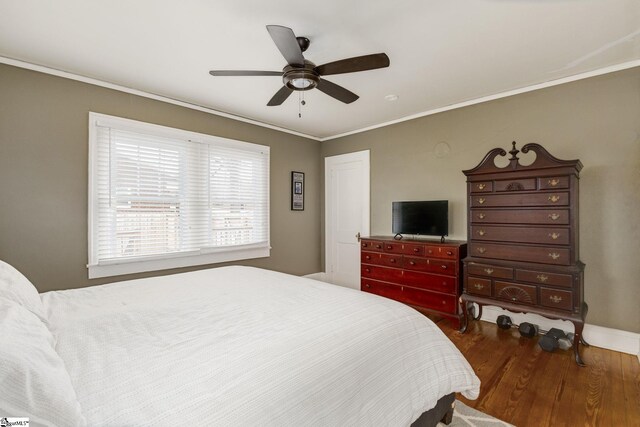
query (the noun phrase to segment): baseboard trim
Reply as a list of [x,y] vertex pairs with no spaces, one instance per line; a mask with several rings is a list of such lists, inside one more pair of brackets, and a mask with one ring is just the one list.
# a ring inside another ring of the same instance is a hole
[[[640,334],[627,331],[604,327],[595,325],[585,324],[583,335],[586,341],[591,345],[628,354],[637,355],[640,362]],[[513,313],[498,307],[490,306],[484,306],[481,320],[494,323],[499,315],[504,314],[509,315],[515,324],[518,324],[526,321],[538,325],[541,329],[546,330],[555,327],[569,332],[573,332],[574,328],[573,324],[568,321],[548,319],[535,314],[531,314]]]

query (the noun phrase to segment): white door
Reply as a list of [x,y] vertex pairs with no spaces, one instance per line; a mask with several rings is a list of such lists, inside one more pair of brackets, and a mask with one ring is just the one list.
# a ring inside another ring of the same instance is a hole
[[360,253],[359,236],[369,236],[370,182],[369,150],[325,158],[325,271],[329,282],[340,285],[360,289]]

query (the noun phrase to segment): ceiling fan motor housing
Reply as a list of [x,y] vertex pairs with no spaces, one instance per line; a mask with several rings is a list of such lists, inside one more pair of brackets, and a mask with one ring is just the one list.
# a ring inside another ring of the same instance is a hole
[[316,87],[319,81],[320,75],[314,70],[315,64],[310,61],[306,60],[303,66],[297,66],[287,65],[283,70],[283,83],[292,90],[300,91],[304,91],[312,89]]

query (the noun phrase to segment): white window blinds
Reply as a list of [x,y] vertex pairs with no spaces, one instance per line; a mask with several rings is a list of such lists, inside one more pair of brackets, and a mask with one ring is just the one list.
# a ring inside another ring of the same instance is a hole
[[204,135],[92,113],[90,117],[90,277],[249,258],[269,255],[269,147]]

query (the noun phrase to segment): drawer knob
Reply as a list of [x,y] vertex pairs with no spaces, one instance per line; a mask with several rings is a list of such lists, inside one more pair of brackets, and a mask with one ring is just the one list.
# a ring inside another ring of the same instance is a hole
[[560,200],[560,196],[556,195],[552,195],[548,197],[548,200],[553,203],[555,203]]
[[483,203],[487,200],[484,198],[478,198],[478,203],[481,204],[485,204]]
[[390,263],[396,263],[396,259],[392,258],[390,259]]
[[479,213],[478,216],[479,219],[483,219],[487,216],[483,213]]
[[370,273],[371,271],[368,267],[367,269],[366,267],[365,272]]
[[416,253],[419,252],[419,248],[415,248],[412,250]]
[[477,252],[481,253],[479,254],[484,254],[486,251],[487,250],[483,247],[478,247],[477,250]]
[[367,255],[366,257],[365,255],[365,259],[367,260],[370,260],[371,258],[371,257]]
[[387,249],[392,249],[392,246],[391,245],[387,245]]
[[553,213],[548,215],[548,218],[555,221],[556,220],[560,218],[560,215],[556,213]]
[[561,296],[554,295],[550,295],[549,298],[552,302],[556,304],[560,303],[563,299]]
[[379,244],[377,244],[376,247],[377,249],[381,249],[383,247]]
[[479,290],[480,290],[484,288],[484,284],[476,283],[475,282],[474,287]]
[[486,274],[491,275],[494,271],[494,269],[490,268],[485,268],[484,270]]
[[477,185],[477,188],[480,190],[482,190],[486,188],[486,184],[482,183],[481,183]]
[[365,284],[366,289],[367,288],[370,288],[370,284]]
[[553,187],[557,186],[560,182],[560,180],[553,178],[555,179],[552,179],[548,180],[548,184]]
[[561,255],[557,253],[553,252],[551,253],[550,253],[547,255],[553,259],[553,260],[557,260]]
[[477,234],[481,236],[483,236],[487,233],[483,230],[481,229],[477,231]]
[[560,233],[549,233],[548,236],[549,237],[554,240],[556,240],[560,237]]
[[543,274],[539,274],[541,275],[537,275],[536,277],[540,282],[544,283],[548,280],[548,276],[547,276]]
[[444,271],[445,270],[447,269],[447,265],[441,265],[441,267]]
[[364,248],[365,248],[369,245],[367,243],[363,243],[360,245]]
[[511,300],[514,301],[518,301],[517,297],[512,297]]
[[453,254],[453,252],[451,251],[447,251],[447,255],[452,256]]
[[409,261],[409,264],[413,266],[417,264],[413,261]]

